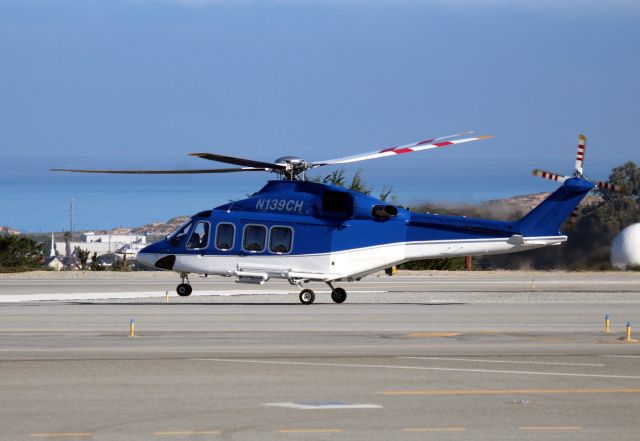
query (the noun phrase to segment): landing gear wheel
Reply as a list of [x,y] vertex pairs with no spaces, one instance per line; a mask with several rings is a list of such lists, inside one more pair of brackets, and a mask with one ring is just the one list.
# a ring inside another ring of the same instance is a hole
[[312,290],[308,289],[303,289],[300,294],[299,297],[301,303],[305,305],[311,304],[314,302],[315,298],[315,294]]
[[179,296],[189,296],[192,292],[192,288],[189,284],[183,283],[182,283],[177,286],[176,291]]
[[346,291],[342,288],[339,287],[332,290],[331,297],[334,302],[338,304],[342,303],[346,300],[347,296],[347,295]]

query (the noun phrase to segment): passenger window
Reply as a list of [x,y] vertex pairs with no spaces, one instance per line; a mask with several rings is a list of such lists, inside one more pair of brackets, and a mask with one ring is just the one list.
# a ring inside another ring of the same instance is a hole
[[265,247],[266,241],[267,230],[265,226],[257,225],[247,225],[244,230],[243,245],[243,249],[247,251],[260,252],[264,251]]
[[187,249],[203,249],[208,246],[209,238],[209,231],[210,227],[209,222],[198,222],[195,226],[187,244]]
[[271,229],[269,247],[270,252],[280,254],[285,254],[291,251],[292,244],[293,230],[288,227],[274,227]]
[[216,248],[220,250],[228,250],[234,247],[235,226],[232,224],[224,223],[220,223],[217,227],[216,238]]

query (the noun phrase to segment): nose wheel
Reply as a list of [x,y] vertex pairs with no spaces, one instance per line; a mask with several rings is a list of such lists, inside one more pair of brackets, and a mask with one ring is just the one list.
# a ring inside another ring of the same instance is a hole
[[189,285],[188,275],[184,273],[181,274],[182,283],[179,284],[176,289],[177,294],[184,297],[189,296],[192,292],[192,288],[190,284]]
[[184,283],[182,283],[177,286],[176,291],[179,296],[184,296],[184,297],[188,296],[192,293],[192,289],[191,285]]
[[310,289],[303,289],[300,293],[299,298],[300,302],[305,305],[308,305],[313,303],[315,299],[315,293]]

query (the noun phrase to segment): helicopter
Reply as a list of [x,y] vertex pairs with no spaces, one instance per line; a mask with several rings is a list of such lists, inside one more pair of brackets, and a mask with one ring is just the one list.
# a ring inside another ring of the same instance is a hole
[[300,289],[299,299],[302,304],[312,304],[316,297],[314,291],[304,286],[311,282],[322,282],[330,287],[332,301],[339,304],[347,300],[347,291],[335,283],[358,281],[368,275],[409,261],[433,258],[511,253],[542,247],[559,245],[568,239],[559,228],[587,194],[594,188],[608,189],[608,183],[592,183],[583,174],[582,164],[586,140],[581,134],[575,171],[571,177],[534,169],[534,175],[557,181],[562,185],[521,219],[514,221],[500,221],[428,213],[417,213],[362,193],[333,185],[306,180],[306,172],[315,168],[406,154],[491,138],[491,136],[468,136],[474,132],[464,132],[413,143],[335,159],[312,162],[293,156],[285,156],[269,162],[211,153],[191,153],[194,157],[239,166],[234,168],[168,170],[112,170],[50,169],[63,172],[133,174],[198,174],[266,171],[276,174],[279,179],[269,180],[260,190],[246,198],[196,213],[163,239],[140,250],[136,259],[147,267],[177,272],[182,280],[175,290],[179,296],[189,296],[192,292],[188,274],[214,275],[232,277],[239,283],[263,284],[271,279],[284,279]]

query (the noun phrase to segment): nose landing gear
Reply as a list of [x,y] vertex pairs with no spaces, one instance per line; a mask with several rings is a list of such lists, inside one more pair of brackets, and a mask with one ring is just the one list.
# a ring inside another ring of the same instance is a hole
[[181,273],[180,275],[182,282],[177,286],[176,291],[179,296],[183,296],[184,297],[189,296],[192,292],[192,288],[190,284],[189,283],[188,275],[185,273]]
[[315,293],[310,289],[303,289],[300,294],[299,297],[301,303],[305,305],[308,305],[313,303],[315,299]]

